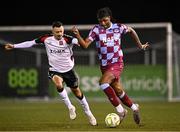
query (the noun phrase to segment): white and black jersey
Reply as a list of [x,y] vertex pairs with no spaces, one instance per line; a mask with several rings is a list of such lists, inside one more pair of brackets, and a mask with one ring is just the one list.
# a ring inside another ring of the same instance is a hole
[[31,41],[28,41],[17,44],[14,45],[14,48],[25,48],[30,47],[36,44],[42,43],[45,45],[48,59],[49,63],[49,70],[51,71],[55,71],[60,73],[64,73],[73,69],[74,65],[74,60],[73,53],[72,49],[74,45],[78,45],[78,40],[75,38],[71,36],[67,35],[64,34],[60,40],[55,39],[54,35],[48,34],[47,35],[41,36],[40,37],[35,39]]

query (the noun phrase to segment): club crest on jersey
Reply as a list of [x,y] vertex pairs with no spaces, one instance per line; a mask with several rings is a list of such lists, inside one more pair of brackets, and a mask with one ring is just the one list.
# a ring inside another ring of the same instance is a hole
[[115,28],[114,31],[114,33],[119,33],[121,31],[117,28]]
[[59,45],[63,45],[63,41],[59,41]]

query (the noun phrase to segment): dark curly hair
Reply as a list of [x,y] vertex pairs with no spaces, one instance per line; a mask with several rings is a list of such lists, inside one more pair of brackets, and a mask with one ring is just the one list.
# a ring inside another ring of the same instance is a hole
[[109,7],[103,7],[105,8],[100,8],[97,12],[97,17],[98,19],[102,19],[104,17],[110,16],[112,19],[112,12]]

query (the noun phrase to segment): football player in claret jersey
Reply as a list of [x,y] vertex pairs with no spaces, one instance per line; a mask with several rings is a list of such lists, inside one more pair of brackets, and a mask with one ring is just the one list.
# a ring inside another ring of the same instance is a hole
[[102,75],[99,82],[101,88],[107,96],[109,100],[116,109],[121,119],[122,120],[125,116],[127,114],[127,110],[123,108],[120,102],[120,101],[131,109],[132,109],[133,113],[133,117],[136,124],[140,124],[140,122],[139,105],[133,102],[128,96],[123,88],[121,83],[120,80],[120,76],[123,69],[124,64],[123,63],[123,52],[121,48],[121,39],[124,34],[130,34],[130,35],[133,39],[139,48],[144,50],[149,47],[149,43],[142,44],[137,34],[134,29],[123,24],[118,23],[114,23],[112,19],[112,14],[111,10],[107,7],[98,10],[97,14],[97,18],[99,22],[99,24],[95,25],[90,31],[89,36],[85,39],[82,38],[78,29],[74,26],[72,29],[72,31],[77,38],[79,42],[79,43],[82,47],[87,48],[94,40],[96,43],[96,47],[100,64],[100,68],[102,73]]
[[49,34],[41,36],[40,37],[33,40],[15,44],[7,44],[5,45],[5,49],[9,50],[15,48],[26,48],[31,47],[38,44],[43,43],[46,48],[47,55],[49,64],[49,76],[55,85],[60,96],[67,107],[69,111],[70,120],[71,119],[75,119],[76,117],[76,109],[72,104],[65,89],[63,84],[66,83],[66,84],[71,90],[78,99],[79,103],[81,104],[84,111],[88,118],[90,124],[94,126],[94,125],[98,125],[96,119],[92,113],[90,109],[89,105],[85,97],[79,87],[78,80],[78,78],[73,68],[74,66],[73,50],[72,49],[74,45],[79,45],[77,39],[71,36],[64,34],[64,28],[61,22],[57,21],[52,23],[52,34]]

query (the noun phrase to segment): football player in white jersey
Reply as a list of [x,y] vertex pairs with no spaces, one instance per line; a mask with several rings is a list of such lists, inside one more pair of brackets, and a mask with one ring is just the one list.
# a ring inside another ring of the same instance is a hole
[[65,35],[64,32],[64,28],[61,22],[57,21],[52,23],[52,34],[49,34],[41,36],[40,37],[30,41],[26,41],[21,43],[13,44],[7,43],[9,44],[5,44],[5,48],[6,50],[10,50],[16,48],[28,48],[38,44],[43,43],[46,48],[47,55],[49,64],[49,76],[55,85],[60,96],[67,107],[69,111],[69,115],[72,120],[76,118],[76,108],[72,104],[64,87],[64,82],[67,85],[78,99],[78,100],[82,106],[84,111],[88,118],[90,124],[94,126],[98,124],[97,123],[96,119],[92,113],[90,109],[89,105],[85,97],[79,87],[78,80],[78,78],[73,68],[74,66],[74,62],[73,53],[72,49],[74,45],[78,45],[78,41],[77,39],[72,37],[73,36]]
[[120,81],[120,77],[121,73],[123,70],[124,63],[123,62],[123,53],[121,47],[121,37],[125,34],[130,34],[130,35],[133,39],[139,48],[144,50],[149,47],[149,43],[142,44],[139,38],[134,29],[123,24],[113,22],[112,18],[112,14],[111,10],[107,7],[98,10],[97,14],[97,18],[99,22],[100,23],[96,25],[90,30],[89,35],[86,39],[83,39],[80,34],[78,30],[75,26],[72,28],[72,32],[74,33],[78,40],[80,45],[85,48],[86,48],[94,41],[96,42],[96,46],[100,63],[100,67],[101,69],[102,75],[99,82],[100,83],[100,87],[104,92],[107,96],[109,100],[116,109],[121,119],[122,120],[125,116],[127,112],[127,110],[123,108],[120,102],[121,102],[127,106],[132,109],[133,113],[134,120],[136,124],[140,124],[139,106],[132,101],[125,92]]

